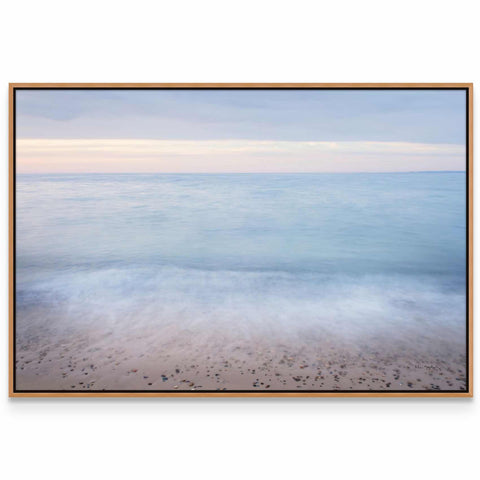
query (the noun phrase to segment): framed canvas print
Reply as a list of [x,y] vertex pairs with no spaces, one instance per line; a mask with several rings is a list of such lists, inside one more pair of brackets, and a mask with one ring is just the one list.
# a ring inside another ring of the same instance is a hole
[[472,396],[472,84],[11,84],[10,91],[10,396]]

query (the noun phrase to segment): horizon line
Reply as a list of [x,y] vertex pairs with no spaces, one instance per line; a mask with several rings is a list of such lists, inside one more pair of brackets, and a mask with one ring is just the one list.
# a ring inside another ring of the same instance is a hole
[[312,174],[316,175],[323,174],[337,174],[341,175],[348,174],[403,174],[426,173],[466,173],[466,169],[462,170],[428,170],[388,171],[351,171],[343,172],[333,171],[303,172],[299,171],[283,172],[233,172],[229,171],[207,172],[143,172],[139,171],[135,172],[17,172],[16,176],[27,175],[288,175],[297,174],[308,175]]

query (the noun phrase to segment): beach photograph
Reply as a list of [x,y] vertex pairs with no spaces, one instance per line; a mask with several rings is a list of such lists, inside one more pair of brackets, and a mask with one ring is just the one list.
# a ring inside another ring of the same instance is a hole
[[14,390],[20,393],[323,393],[465,393],[470,391],[468,365],[468,89],[461,88],[16,88],[14,95]]

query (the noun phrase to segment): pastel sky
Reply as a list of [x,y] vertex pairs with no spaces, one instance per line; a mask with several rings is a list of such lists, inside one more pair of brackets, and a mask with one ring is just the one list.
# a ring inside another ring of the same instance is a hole
[[466,94],[463,90],[86,90],[17,90],[16,97],[17,171],[21,173],[128,172],[323,172],[465,170],[465,134]]

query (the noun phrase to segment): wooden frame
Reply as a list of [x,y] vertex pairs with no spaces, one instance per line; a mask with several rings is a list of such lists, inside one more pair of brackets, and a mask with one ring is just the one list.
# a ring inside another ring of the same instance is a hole
[[[473,397],[473,391],[473,84],[469,83],[11,83],[9,87],[9,396],[14,397],[352,397]],[[15,367],[14,344],[15,275],[14,268],[14,223],[15,207],[14,202],[15,158],[14,91],[21,88],[66,88],[73,89],[132,88],[169,88],[173,89],[192,88],[243,88],[268,89],[272,88],[293,89],[311,88],[326,89],[332,88],[367,89],[443,89],[448,88],[463,89],[467,90],[468,106],[467,152],[468,162],[468,284],[467,292],[468,312],[467,373],[468,379],[466,392],[374,392],[370,393],[342,392],[338,393],[326,392],[305,393],[297,392],[278,393],[258,392],[232,393],[227,391],[215,393],[197,392],[175,392],[161,393],[144,391],[140,393],[116,392],[57,392],[53,393],[37,392],[20,393],[14,390]]]

